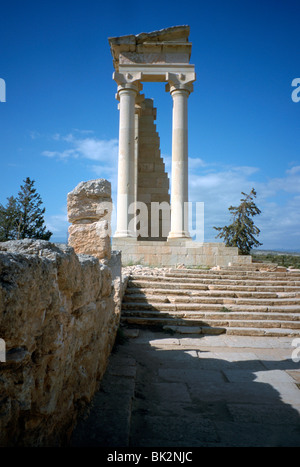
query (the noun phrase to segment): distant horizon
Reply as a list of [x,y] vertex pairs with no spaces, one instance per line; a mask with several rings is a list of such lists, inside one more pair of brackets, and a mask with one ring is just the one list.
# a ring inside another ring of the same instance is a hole
[[252,249],[250,254],[254,254],[257,252],[262,253],[286,254],[291,254],[300,255],[300,249],[296,250],[281,249],[273,250],[267,250],[262,248],[258,248],[258,249],[253,250]]

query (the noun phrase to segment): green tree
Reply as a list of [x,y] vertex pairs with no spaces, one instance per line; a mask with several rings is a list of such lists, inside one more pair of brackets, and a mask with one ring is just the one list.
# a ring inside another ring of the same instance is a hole
[[40,196],[34,187],[34,181],[27,177],[24,181],[24,185],[21,185],[17,198],[12,197],[8,198],[8,203],[6,207],[0,206],[0,240],[3,241],[14,239],[18,239],[31,238],[49,240],[52,234],[53,233],[46,229],[44,218],[45,208],[42,207],[42,201]]
[[7,198],[7,204],[5,208],[1,203],[0,206],[0,241],[6,241],[10,239],[15,239],[17,236],[17,222],[18,218],[17,201],[12,195],[11,197]]
[[260,229],[254,225],[252,218],[253,217],[262,213],[253,200],[256,196],[256,192],[253,187],[250,194],[240,193],[245,197],[241,199],[241,204],[237,207],[231,206],[228,208],[232,215],[232,222],[229,226],[219,227],[213,227],[220,233],[215,238],[223,238],[226,246],[231,246],[238,247],[242,255],[243,254],[250,254],[251,248],[263,245],[254,237],[259,235]]

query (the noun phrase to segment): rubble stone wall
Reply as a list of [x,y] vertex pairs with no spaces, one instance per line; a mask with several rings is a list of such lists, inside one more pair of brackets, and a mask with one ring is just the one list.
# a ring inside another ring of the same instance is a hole
[[73,429],[78,413],[91,399],[105,371],[109,355],[113,346],[120,317],[120,311],[114,302],[116,294],[112,281],[111,268],[94,257],[75,253],[72,247],[40,240],[28,240],[4,242],[0,244],[0,338],[4,339],[6,347],[6,362],[0,362],[0,446],[54,446],[66,443]]

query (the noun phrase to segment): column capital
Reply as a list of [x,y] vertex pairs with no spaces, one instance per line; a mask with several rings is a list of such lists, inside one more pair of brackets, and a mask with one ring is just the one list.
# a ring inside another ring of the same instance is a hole
[[168,82],[166,85],[166,91],[171,93],[171,94],[175,91],[181,90],[187,92],[189,96],[189,94],[193,91],[193,85],[192,83],[196,80],[196,76],[194,72],[189,72],[187,73],[166,73],[166,78]]
[[141,72],[129,73],[124,73],[114,72],[113,75],[113,79],[117,82],[118,86],[118,91],[116,97],[118,100],[119,98],[119,93],[124,90],[130,90],[134,91],[138,94],[143,88],[143,86],[141,82],[142,77],[142,73]]

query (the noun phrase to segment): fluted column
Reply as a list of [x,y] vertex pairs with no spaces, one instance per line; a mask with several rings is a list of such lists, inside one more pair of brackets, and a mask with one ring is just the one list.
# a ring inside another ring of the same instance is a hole
[[117,97],[120,101],[119,108],[120,113],[119,118],[119,148],[118,171],[117,217],[117,227],[114,237],[135,237],[135,232],[129,229],[130,216],[129,211],[129,206],[135,202],[135,185],[136,181],[135,164],[135,100],[141,86],[137,76],[125,75],[118,73],[114,73],[114,79],[119,83]]
[[169,84],[166,89],[170,91],[173,100],[172,129],[172,174],[171,197],[171,230],[167,239],[186,238],[190,238],[188,230],[188,211],[187,207],[188,197],[188,99],[189,95],[192,90],[192,85],[189,81],[188,84],[181,75],[169,75]]

